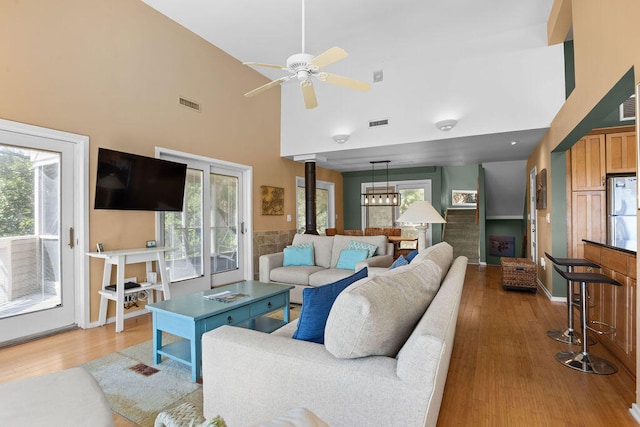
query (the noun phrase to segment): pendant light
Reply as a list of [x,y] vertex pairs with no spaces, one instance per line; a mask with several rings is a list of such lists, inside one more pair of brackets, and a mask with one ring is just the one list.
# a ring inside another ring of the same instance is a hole
[[[394,191],[390,191],[388,173],[388,166],[390,162],[389,160],[384,160],[380,161],[371,161],[372,169],[372,186],[370,190],[365,190],[365,192],[361,193],[361,206],[390,206],[392,207],[399,206],[400,202],[400,194]],[[375,166],[382,163],[386,164],[386,187],[376,189],[375,182]]]

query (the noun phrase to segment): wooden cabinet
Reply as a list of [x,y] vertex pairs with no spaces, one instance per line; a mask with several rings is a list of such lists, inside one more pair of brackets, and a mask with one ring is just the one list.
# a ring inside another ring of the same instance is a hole
[[606,172],[611,174],[618,173],[636,173],[637,151],[636,132],[624,132],[622,133],[606,134]]
[[605,136],[601,135],[589,135],[575,143],[571,150],[571,175],[572,191],[581,191],[606,190]]
[[[635,376],[636,370],[636,284],[635,276],[636,268],[636,256],[631,253],[617,250],[601,245],[586,242],[584,252],[585,258],[602,266],[601,272],[619,282],[623,286],[617,286],[605,284],[589,284],[590,301],[593,305],[589,312],[590,320],[605,323],[615,328],[615,333],[607,335],[598,335],[598,340],[604,346]],[[606,329],[601,327],[597,329]]]
[[577,258],[584,258],[584,243],[582,239],[598,241],[605,241],[606,237],[606,191],[581,191],[579,192],[572,192],[572,199],[571,203],[572,215],[571,231],[572,251],[572,257]]

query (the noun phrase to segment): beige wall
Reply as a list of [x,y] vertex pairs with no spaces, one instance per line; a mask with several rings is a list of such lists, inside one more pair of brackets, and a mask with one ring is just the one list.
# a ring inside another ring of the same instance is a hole
[[[138,0],[93,0],[25,1],[0,0],[0,118],[90,136],[89,202],[93,205],[97,148],[104,147],[153,157],[156,146],[253,166],[254,207],[259,205],[259,185],[285,187],[286,211],[295,217],[295,176],[304,176],[304,165],[280,158],[280,90],[274,89],[250,99],[244,98],[243,93],[267,82],[264,77],[157,12]],[[139,247],[147,240],[156,238],[154,213],[94,210],[90,208],[89,249],[101,241],[107,249]],[[98,320],[98,291],[101,282],[102,262],[92,259],[90,266],[91,321]],[[254,231],[294,229],[295,223],[286,223],[286,216],[262,216],[254,210]],[[340,173],[319,169],[317,178],[337,183],[338,212],[342,212],[342,179]],[[179,95],[201,103],[202,113],[197,113],[178,105]],[[142,269],[132,268],[128,275],[142,275]]]

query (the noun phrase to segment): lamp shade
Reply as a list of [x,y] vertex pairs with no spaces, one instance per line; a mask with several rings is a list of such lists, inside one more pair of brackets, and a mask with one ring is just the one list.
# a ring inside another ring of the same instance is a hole
[[396,221],[396,222],[408,225],[424,225],[432,223],[446,223],[446,221],[428,201],[422,200],[417,200],[411,204],[408,208]]
[[410,205],[407,209],[396,221],[402,224],[413,226],[418,230],[418,250],[420,251],[426,248],[426,231],[430,223],[446,223],[446,221],[433,207],[430,202],[422,200],[417,200]]

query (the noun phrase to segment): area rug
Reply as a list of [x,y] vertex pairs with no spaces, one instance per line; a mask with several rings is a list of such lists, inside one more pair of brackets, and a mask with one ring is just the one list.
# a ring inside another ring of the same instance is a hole
[[184,402],[189,402],[195,405],[202,414],[203,401],[201,384],[191,382],[191,372],[189,367],[169,359],[163,359],[162,363],[155,365],[153,361],[152,341],[148,341],[138,345],[127,348],[81,365],[96,378],[111,404],[113,411],[134,423],[141,426],[153,426],[158,413],[175,407]]

